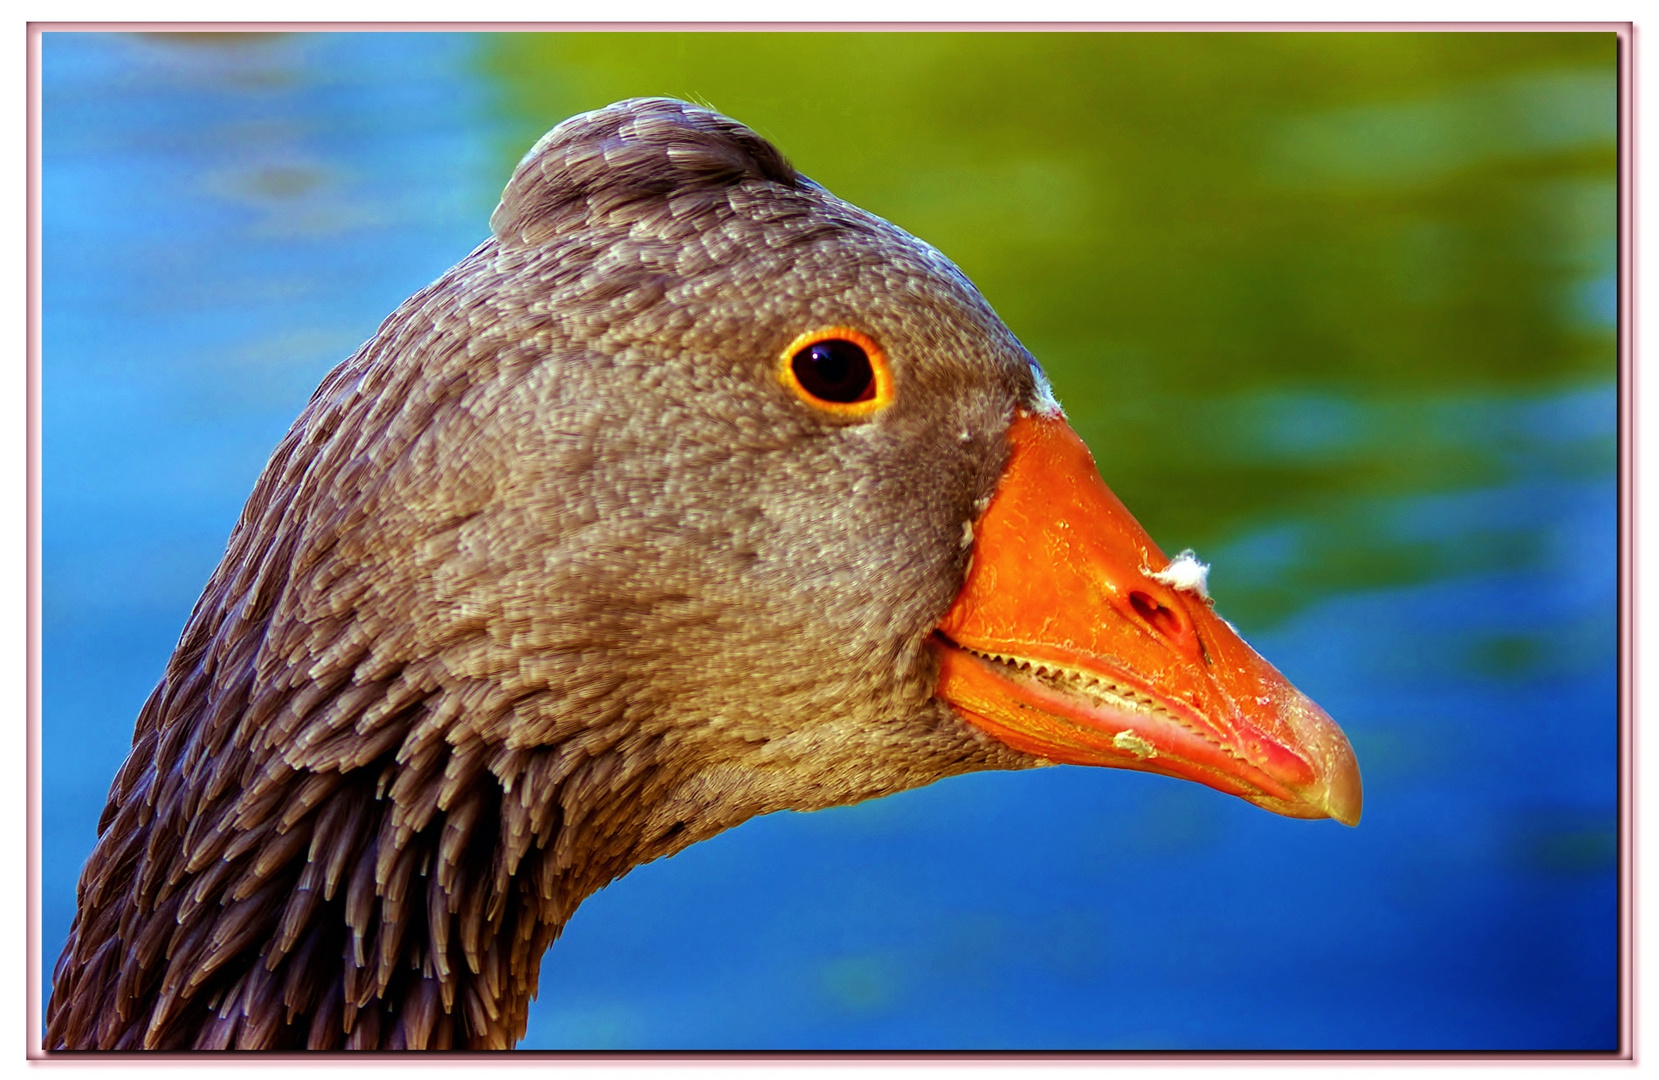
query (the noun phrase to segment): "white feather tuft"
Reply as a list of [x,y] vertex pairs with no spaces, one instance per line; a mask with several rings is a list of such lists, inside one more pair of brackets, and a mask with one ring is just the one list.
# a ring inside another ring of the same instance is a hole
[[1198,561],[1192,548],[1181,551],[1162,571],[1147,574],[1151,579],[1179,590],[1190,592],[1206,600],[1211,599],[1206,585],[1209,565]]
[[1034,403],[1036,411],[1039,415],[1050,418],[1063,418],[1063,410],[1054,395],[1045,373],[1033,360],[1030,365],[1036,384],[1036,399]]

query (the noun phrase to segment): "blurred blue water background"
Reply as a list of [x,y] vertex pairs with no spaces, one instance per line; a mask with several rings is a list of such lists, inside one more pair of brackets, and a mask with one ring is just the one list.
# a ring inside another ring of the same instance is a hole
[[[1167,550],[1197,545],[1224,615],[1351,733],[1367,783],[1361,827],[1284,820],[1207,789],[1146,775],[1068,767],[967,777],[849,809],[763,818],[626,877],[585,904],[547,958],[525,1048],[1612,1049],[1617,1043],[1614,51],[1610,35],[409,35],[48,35],[44,48],[43,950],[49,980],[102,803],[146,698],[264,460],[317,382],[402,300],[476,245],[512,162],[552,122],[619,97],[659,92],[705,100],[773,137],[808,175],[935,243],[964,267],[1043,362],[1108,480]],[[839,55],[860,57],[860,78],[779,84],[781,70],[821,70]]]

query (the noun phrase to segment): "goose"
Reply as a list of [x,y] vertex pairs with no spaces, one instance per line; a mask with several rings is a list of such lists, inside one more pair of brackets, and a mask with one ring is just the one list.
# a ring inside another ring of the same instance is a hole
[[76,919],[55,970],[44,1038],[49,1049],[508,1049],[523,1036],[542,957],[583,899],[621,875],[760,814],[851,804],[971,771],[1070,763],[1144,770],[1196,781],[1288,816],[1358,822],[1362,786],[1343,732],[1216,615],[1196,556],[1166,556],[1107,487],[1031,356],[959,270],[935,249],[809,181],[757,133],[706,108],[663,98],[627,100],[565,121],[539,140],[514,170],[480,247],[389,315],[369,342],[327,375],[265,467],[137,725],[78,885]]

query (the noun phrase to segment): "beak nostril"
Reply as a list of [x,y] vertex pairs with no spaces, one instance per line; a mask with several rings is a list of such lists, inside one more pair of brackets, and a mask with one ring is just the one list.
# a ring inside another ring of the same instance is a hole
[[1157,632],[1172,639],[1180,635],[1182,627],[1180,618],[1172,609],[1160,603],[1147,593],[1138,590],[1130,593],[1129,602],[1134,611]]

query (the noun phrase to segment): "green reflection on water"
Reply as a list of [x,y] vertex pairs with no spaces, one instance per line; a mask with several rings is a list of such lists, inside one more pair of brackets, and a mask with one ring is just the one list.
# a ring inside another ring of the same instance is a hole
[[[558,119],[628,96],[663,94],[705,102],[774,139],[805,174],[937,245],[966,271],[1040,360],[1112,486],[1166,549],[1211,546],[1292,521],[1296,585],[1242,589],[1217,575],[1217,597],[1239,621],[1270,619],[1332,590],[1402,583],[1469,569],[1433,538],[1391,536],[1383,500],[1547,476],[1610,477],[1615,453],[1609,427],[1577,438],[1536,435],[1519,450],[1502,417],[1573,388],[1605,386],[1614,376],[1616,38],[1610,33],[1330,34],[504,34],[488,39],[481,62],[498,81],[511,136],[502,147],[503,168]],[[1508,534],[1486,547],[1487,570],[1528,565],[1528,537]]]

